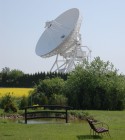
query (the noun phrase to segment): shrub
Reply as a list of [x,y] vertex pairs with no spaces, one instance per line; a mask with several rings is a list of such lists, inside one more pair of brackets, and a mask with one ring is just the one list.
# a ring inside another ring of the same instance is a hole
[[49,104],[58,105],[67,105],[67,98],[63,95],[57,94],[53,94],[51,98],[50,99]]
[[65,100],[67,100],[65,96],[62,91],[63,88],[65,84],[65,81],[62,79],[58,77],[55,78],[42,80],[41,80],[38,85],[36,85],[33,91],[32,90],[29,96],[28,101],[30,105],[37,104],[41,105],[48,104],[63,104],[68,101]]
[[17,108],[15,102],[15,98],[10,94],[12,93],[6,93],[8,94],[4,94],[6,95],[1,98],[1,102],[0,105],[2,109],[4,109],[5,112],[12,112],[10,111],[14,112],[17,112]]
[[20,101],[19,105],[19,109],[21,109],[27,106],[28,106],[28,100],[26,96],[23,96]]

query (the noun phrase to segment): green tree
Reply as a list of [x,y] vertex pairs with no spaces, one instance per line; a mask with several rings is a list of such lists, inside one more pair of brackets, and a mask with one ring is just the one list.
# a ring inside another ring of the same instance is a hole
[[86,62],[88,61],[83,62],[83,64],[78,66],[73,72],[71,72],[65,85],[64,91],[67,97],[68,97],[68,101],[69,105],[70,105],[77,109],[104,109],[115,110],[119,109],[119,110],[124,108],[125,100],[125,76],[117,73],[119,72],[114,68],[113,64],[108,61],[106,62],[102,61],[99,57],[97,57],[90,63]]
[[7,81],[11,86],[15,86],[18,85],[18,80],[17,79],[23,76],[24,73],[22,71],[14,69],[15,70],[11,70],[8,74],[8,81]]
[[9,67],[5,67],[4,69],[3,67],[1,73],[4,74],[6,73],[7,75],[10,71],[10,68]]
[[10,68],[6,67],[2,69],[1,74],[1,85],[5,87],[6,86],[7,87],[11,87],[19,85],[18,82],[18,80],[17,79],[21,77],[21,75],[22,77],[24,73],[22,71],[14,69],[15,70],[10,70]]
[[[32,102],[36,104],[48,104],[46,103],[52,104],[51,101],[52,101],[52,97],[55,101],[54,96],[56,95],[54,94],[59,95],[63,94],[62,90],[65,84],[65,81],[62,79],[58,77],[55,78],[42,80],[41,80],[37,86],[36,84],[34,91],[32,91],[32,93],[29,97],[29,101],[32,97]],[[58,98],[61,96],[57,96]]]

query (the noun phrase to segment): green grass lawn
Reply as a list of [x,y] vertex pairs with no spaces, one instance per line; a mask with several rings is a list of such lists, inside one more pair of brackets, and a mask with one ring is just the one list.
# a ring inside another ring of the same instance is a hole
[[95,138],[90,137],[90,129],[88,124],[84,121],[77,122],[71,121],[67,125],[64,120],[64,123],[58,123],[34,124],[29,124],[15,123],[2,119],[0,119],[0,140],[86,140],[99,139],[110,140],[108,139],[117,140],[124,140],[125,138],[125,111],[84,111],[87,112],[91,115],[96,119],[100,121],[102,121],[108,124],[109,126],[111,138],[110,138],[106,135],[103,136],[103,138],[99,137],[93,137]]

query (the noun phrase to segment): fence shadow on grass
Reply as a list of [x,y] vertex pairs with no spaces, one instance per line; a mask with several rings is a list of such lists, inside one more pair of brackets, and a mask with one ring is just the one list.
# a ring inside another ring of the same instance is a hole
[[93,135],[95,136],[89,135],[79,135],[77,136],[78,140],[82,140],[87,139],[85,140],[90,139],[102,139],[102,137],[98,135]]

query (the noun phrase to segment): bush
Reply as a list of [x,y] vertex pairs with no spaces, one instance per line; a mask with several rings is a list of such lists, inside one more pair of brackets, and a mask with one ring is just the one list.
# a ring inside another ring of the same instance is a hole
[[4,112],[17,112],[17,109],[13,103],[8,103],[10,104],[6,104],[4,108]]
[[37,104],[41,105],[48,104],[62,104],[64,105],[67,101],[67,99],[63,93],[62,90],[65,84],[65,81],[62,79],[58,77],[55,78],[42,80],[41,80],[38,85],[36,85],[34,90],[30,93],[30,95],[28,99],[28,101],[30,105]]
[[15,98],[10,94],[12,93],[6,93],[8,94],[4,94],[6,95],[1,98],[1,102],[0,105],[2,109],[4,109],[5,112],[17,112],[17,108],[15,102]]
[[36,93],[31,93],[28,98],[28,105],[31,106],[34,104],[45,105],[43,104],[48,104],[48,99],[46,95],[45,97],[45,95],[41,93],[38,93],[34,94]]
[[63,95],[53,94],[51,98],[50,99],[49,104],[56,105],[67,105],[67,98]]
[[21,109],[27,106],[28,106],[28,100],[26,96],[23,96],[20,101],[19,105],[19,109]]

